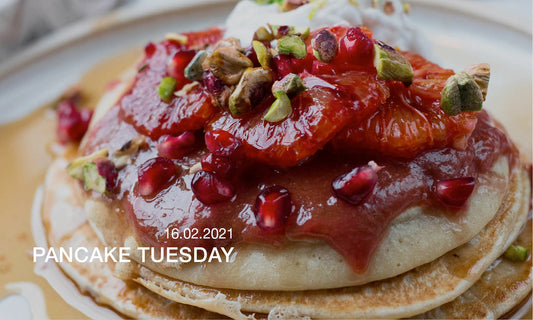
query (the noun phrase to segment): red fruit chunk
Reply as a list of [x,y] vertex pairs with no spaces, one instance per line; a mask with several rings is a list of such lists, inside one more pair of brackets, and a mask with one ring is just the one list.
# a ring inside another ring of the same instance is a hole
[[291,100],[292,112],[288,118],[277,123],[268,122],[263,119],[264,112],[273,101],[268,98],[252,111],[242,117],[236,118],[226,113],[216,115],[205,130],[225,130],[242,142],[242,152],[246,158],[264,163],[273,166],[294,166],[320,149],[350,121],[356,111],[350,107],[354,104],[342,99],[342,92],[328,82],[308,74],[302,74],[302,79],[307,89]]
[[339,55],[345,61],[352,64],[368,64],[372,61],[373,53],[373,42],[371,38],[362,32],[361,28],[358,27],[354,28],[349,28],[347,31],[345,36],[341,38],[340,42]]
[[364,201],[372,192],[377,182],[377,175],[376,173],[379,169],[379,167],[368,165],[357,167],[350,171],[337,177],[332,183],[332,188],[335,195],[339,198],[353,205],[358,205]]
[[289,55],[277,55],[273,57],[272,61],[273,65],[273,70],[276,72],[278,80],[282,78],[288,74],[293,72],[291,63],[291,59]]
[[220,157],[216,156],[211,153],[205,155],[201,160],[202,169],[213,173],[222,178],[229,178],[235,172],[235,167],[232,163],[228,158]]
[[220,79],[216,78],[211,70],[207,70],[202,74],[203,78],[202,80],[205,86],[207,91],[211,94],[216,95],[220,94],[223,90],[225,86],[224,82]]
[[476,181],[475,177],[465,177],[459,178],[439,181],[436,183],[435,192],[438,199],[444,204],[451,207],[459,208],[463,206],[466,202],[472,193],[474,189]]
[[87,109],[77,109],[72,101],[63,101],[58,105],[57,110],[58,123],[57,128],[57,136],[60,143],[78,142],[82,139],[88,128],[90,120],[92,116],[92,111]]
[[238,151],[241,146],[241,142],[234,136],[228,132],[223,130],[215,130],[205,133],[205,141],[206,145],[210,152],[217,156],[230,158],[236,156]]
[[106,190],[113,191],[117,187],[117,183],[118,173],[116,168],[113,162],[107,159],[98,159],[95,163],[97,168],[98,174],[106,179]]
[[253,210],[255,214],[256,222],[259,227],[264,230],[269,231],[281,229],[285,224],[292,210],[291,196],[288,190],[280,186],[272,186],[262,191],[258,196],[254,204]]
[[191,183],[191,188],[198,200],[207,205],[229,200],[236,194],[234,188],[229,182],[218,177],[214,174],[208,171],[200,170],[194,176]]
[[167,158],[172,159],[178,159],[184,156],[192,151],[195,144],[195,136],[193,132],[187,131],[176,137],[174,136],[166,136],[161,139],[161,142],[157,145],[157,149],[160,155]]
[[151,57],[154,53],[156,51],[156,47],[154,43],[150,42],[145,47],[145,53],[146,57]]
[[138,191],[141,196],[153,196],[169,185],[176,176],[177,176],[178,172],[174,163],[169,159],[161,157],[150,159],[143,163],[138,169]]
[[180,89],[186,84],[192,82],[184,76],[184,71],[187,66],[196,54],[196,50],[181,50],[177,51],[169,61],[167,67],[167,74],[172,77],[174,77],[177,81],[176,90]]

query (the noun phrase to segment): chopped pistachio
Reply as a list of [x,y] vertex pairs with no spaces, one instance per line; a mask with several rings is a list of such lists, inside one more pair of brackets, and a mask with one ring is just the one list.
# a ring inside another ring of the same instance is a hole
[[74,178],[79,180],[83,180],[83,175],[82,168],[85,163],[91,162],[97,159],[102,158],[107,158],[109,153],[107,149],[101,149],[87,156],[77,158],[70,163],[67,167],[67,173]]
[[270,52],[266,46],[261,42],[253,39],[252,44],[253,48],[256,54],[257,58],[259,62],[262,67],[267,68],[270,66],[270,62],[272,58]]
[[239,39],[232,37],[220,40],[213,46],[212,50],[215,51],[218,49],[223,47],[227,47],[232,48],[240,52],[244,52]]
[[250,111],[253,107],[255,102],[253,98],[256,98],[266,91],[265,89],[272,83],[273,77],[272,72],[263,68],[247,68],[229,99],[229,108],[232,114],[239,115]]
[[122,168],[128,164],[132,164],[132,156],[137,153],[139,149],[146,145],[146,137],[141,134],[122,145],[122,147],[114,152],[111,157],[111,160],[118,169]]
[[106,179],[98,173],[97,165],[92,162],[86,162],[82,167],[83,179],[86,191],[92,189],[97,191],[103,194],[106,190]]
[[194,81],[201,81],[202,79],[203,71],[202,64],[206,57],[208,53],[204,50],[199,50],[196,54],[191,61],[186,67],[184,70],[184,76],[188,79]]
[[359,7],[360,5],[358,1],[354,0],[348,0],[350,4],[351,4],[356,7]]
[[479,64],[473,65],[464,70],[468,75],[472,77],[481,90],[483,96],[483,100],[485,100],[487,92],[489,82],[490,78],[490,65],[486,63]]
[[289,116],[292,111],[291,102],[289,98],[285,92],[281,91],[277,91],[274,95],[275,95],[276,99],[269,109],[267,113],[265,114],[264,119],[269,122],[278,122],[283,120]]
[[407,14],[409,14],[411,10],[411,7],[409,3],[403,3],[402,5],[404,13]]
[[327,63],[331,62],[338,54],[338,42],[336,37],[328,30],[324,29],[314,35],[311,41],[312,46],[314,55],[319,61]]
[[172,32],[170,32],[165,34],[165,39],[168,40],[175,41],[181,44],[187,44],[188,40],[187,36],[180,34]]
[[291,11],[299,7],[308,3],[309,3],[309,0],[283,0],[282,4],[281,2],[281,7],[282,11]]
[[444,88],[441,93],[441,107],[447,114],[452,115],[458,114],[465,111],[476,111],[481,110],[483,101],[482,91],[475,81],[465,72],[460,72],[448,78]]
[[144,64],[138,68],[138,73],[142,72],[143,71],[147,68],[148,65],[146,64]]
[[303,39],[305,39],[309,36],[310,32],[310,28],[308,27],[298,27],[286,25],[273,25],[269,24],[269,28],[271,29],[273,37],[276,39],[279,39],[286,36],[296,35],[300,35]]
[[263,41],[272,41],[274,38],[273,34],[266,28],[263,26],[262,26],[256,30],[254,34],[254,40]]
[[505,258],[506,258],[512,261],[523,261],[527,260],[529,253],[529,248],[523,247],[519,245],[511,245],[504,253]]
[[306,57],[307,53],[307,49],[305,43],[300,36],[296,35],[287,36],[279,39],[277,46],[280,53],[285,54],[293,54],[297,59],[301,59]]
[[160,83],[158,87],[158,93],[161,99],[162,100],[168,103],[171,101],[174,92],[176,87],[177,81],[175,78],[171,77],[164,77]]
[[297,95],[306,90],[306,88],[303,83],[302,79],[298,75],[291,73],[289,73],[282,79],[275,82],[272,87],[272,94],[276,95],[276,92],[281,91],[285,92],[291,98]]
[[245,69],[254,66],[251,60],[243,54],[234,48],[228,47],[220,47],[210,55],[206,57],[202,64],[204,70],[210,69],[215,77],[220,80],[229,85],[237,84],[239,81]]
[[376,68],[378,78],[382,79],[400,81],[404,83],[407,86],[411,84],[413,80],[414,74],[412,67],[407,59],[393,48],[379,41],[374,44],[374,65]]
[[185,85],[178,91],[174,92],[174,95],[178,97],[182,97],[186,95],[194,89],[199,83],[198,81],[194,81],[191,83],[189,83]]

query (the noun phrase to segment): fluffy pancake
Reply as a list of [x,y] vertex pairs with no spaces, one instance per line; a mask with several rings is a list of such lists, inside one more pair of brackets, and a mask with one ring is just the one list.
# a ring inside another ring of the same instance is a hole
[[[324,242],[294,242],[282,249],[254,244],[237,245],[235,259],[231,264],[223,263],[154,263],[150,261],[145,262],[146,267],[171,278],[206,286],[245,290],[306,290],[336,288],[362,284],[392,277],[434,260],[449,251],[472,239],[495,215],[508,189],[509,177],[507,158],[503,157],[494,164],[492,171],[482,175],[465,211],[455,218],[444,214],[438,209],[417,207],[408,209],[395,219],[374,255],[366,272],[361,274],[354,273],[341,256]],[[124,220],[123,214],[117,214],[107,201],[96,198],[89,198],[85,203],[85,208],[92,226],[105,244],[111,246],[128,246],[133,248],[146,245],[136,235],[134,230],[122,228],[129,223]],[[123,92],[129,88],[133,73],[129,71],[123,76],[123,82],[114,89],[103,96],[98,106],[93,123],[116,105]],[[139,256],[133,255],[132,258],[141,261]]]
[[[516,170],[512,176],[510,191],[495,218],[474,239],[434,261],[396,277],[362,286],[328,290],[285,292],[264,292],[207,288],[167,278],[137,264],[121,266],[118,271],[125,277],[130,278],[155,292],[172,300],[196,306],[237,318],[244,318],[247,311],[295,316],[299,314],[317,317],[407,317],[429,310],[452,300],[470,287],[490,264],[513,242],[526,218],[529,204],[529,180],[524,170]],[[77,224],[70,223],[70,229],[61,231],[61,225],[81,202],[81,198],[72,193],[75,181],[70,180],[64,171],[65,161],[56,161],[48,173],[43,218],[51,246],[86,246],[97,245],[92,231],[83,219]],[[462,301],[476,301],[474,297],[490,297],[492,287],[489,282],[502,288],[513,288],[513,294],[505,295],[492,294],[493,299],[483,300],[494,315],[502,314],[514,303],[528,292],[531,285],[530,272],[530,263],[515,264],[504,261],[485,273],[481,281],[456,302],[452,302],[427,316],[441,317],[443,313],[464,318],[471,316],[477,307],[460,307]],[[105,298],[110,293],[101,288],[105,280],[119,281],[110,274],[102,271],[97,263],[93,265],[61,263],[60,267],[84,289],[99,297],[102,302],[113,306],[125,314],[137,317],[147,312],[141,308],[123,311],[125,299]],[[140,295],[157,303],[158,298],[137,287],[131,294]],[[100,276],[101,282],[86,281]],[[516,275],[516,277],[505,277],[507,273]],[[506,266],[506,271],[494,273]]]

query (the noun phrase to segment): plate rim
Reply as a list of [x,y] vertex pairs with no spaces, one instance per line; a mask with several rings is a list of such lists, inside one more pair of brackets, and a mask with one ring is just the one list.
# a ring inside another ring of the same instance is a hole
[[[15,53],[5,61],[0,64],[0,81],[28,65],[45,57],[67,46],[99,34],[139,21],[152,18],[161,15],[171,15],[181,10],[199,9],[203,7],[211,5],[237,3],[238,0],[182,0],[174,2],[155,2],[150,8],[131,6],[121,7],[104,15],[82,20],[43,37],[35,43]],[[463,0],[407,0],[406,2],[417,6],[445,10],[475,18],[480,20],[494,23],[525,35],[532,36],[532,29],[527,20],[505,15],[483,6],[480,2],[467,2]]]

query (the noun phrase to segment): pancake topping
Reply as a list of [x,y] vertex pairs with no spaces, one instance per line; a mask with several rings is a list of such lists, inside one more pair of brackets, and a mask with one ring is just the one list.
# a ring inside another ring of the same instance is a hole
[[[312,31],[295,27],[270,25],[256,30],[253,43],[243,48],[235,38],[222,39],[222,30],[215,28],[200,32],[188,33],[146,46],[144,58],[131,87],[108,113],[90,129],[80,150],[85,155],[106,149],[118,172],[117,187],[91,195],[108,198],[116,211],[127,215],[140,238],[150,246],[181,246],[184,240],[165,237],[167,228],[191,228],[224,227],[233,231],[233,239],[187,239],[187,245],[208,248],[255,241],[280,247],[292,241],[323,240],[342,255],[355,272],[363,272],[393,219],[412,206],[428,206],[453,218],[466,207],[480,174],[487,171],[503,155],[516,162],[516,151],[506,136],[480,108],[486,93],[489,71],[487,65],[478,65],[458,74],[430,62],[417,54],[400,51],[372,38],[372,32],[364,27],[335,26]],[[132,152],[120,151],[130,141],[139,141]],[[83,181],[84,175],[72,175]]]

